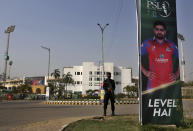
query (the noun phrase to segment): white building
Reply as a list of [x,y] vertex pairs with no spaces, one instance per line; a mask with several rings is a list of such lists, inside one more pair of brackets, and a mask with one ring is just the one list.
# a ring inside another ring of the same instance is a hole
[[[94,65],[94,62],[82,62],[84,63],[80,66],[66,67],[64,67],[63,72],[65,74],[69,73],[72,74],[72,78],[74,79],[75,83],[74,85],[70,85],[67,90],[73,92],[82,92],[82,94],[86,94],[86,91],[90,89],[93,90],[99,90],[100,88],[100,83],[102,83],[102,66],[98,66]],[[116,86],[115,93],[125,93],[123,90],[124,87],[128,85],[134,85],[131,80],[132,80],[132,69],[118,66],[118,67],[113,65],[115,64],[111,63],[104,63],[104,68],[105,72],[104,73],[106,77],[106,72],[111,72],[111,78],[114,79]]]

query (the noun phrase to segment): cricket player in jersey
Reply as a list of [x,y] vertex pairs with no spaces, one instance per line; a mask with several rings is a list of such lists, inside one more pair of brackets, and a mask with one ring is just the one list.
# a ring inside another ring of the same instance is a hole
[[141,69],[141,70],[143,74],[147,79],[146,88],[146,90],[158,87],[163,84],[171,83],[172,82],[176,81],[179,77],[180,72],[179,71],[179,65],[177,71],[174,72],[173,67],[173,59],[175,56],[178,60],[178,50],[175,44],[167,39],[166,36],[166,24],[160,21],[156,21],[153,26],[154,37],[150,39],[143,42],[141,46],[141,51],[142,61],[143,61],[144,61],[142,57],[146,55],[148,59],[148,63],[149,67],[147,69],[143,64],[143,62],[142,62]]

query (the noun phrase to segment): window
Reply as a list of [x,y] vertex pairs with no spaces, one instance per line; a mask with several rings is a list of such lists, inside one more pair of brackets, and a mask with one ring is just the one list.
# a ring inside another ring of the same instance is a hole
[[82,71],[81,74],[82,76]]
[[102,80],[102,78],[96,77],[95,76],[94,81],[98,81]]
[[[100,71],[95,71],[94,74],[97,75],[102,75],[102,72]],[[104,72],[104,74],[105,74],[105,73]]]
[[114,72],[115,77],[116,76],[121,75],[121,72]]
[[120,85],[122,83],[119,81],[114,82],[117,84],[115,85]]
[[77,75],[80,75],[80,72],[77,72]]
[[92,81],[92,77],[89,77],[89,81]]
[[89,82],[89,86],[92,86],[92,82]]
[[75,74],[76,76],[76,71]]
[[80,84],[80,81],[77,81],[77,84]]
[[92,71],[89,71],[89,75],[92,75]]

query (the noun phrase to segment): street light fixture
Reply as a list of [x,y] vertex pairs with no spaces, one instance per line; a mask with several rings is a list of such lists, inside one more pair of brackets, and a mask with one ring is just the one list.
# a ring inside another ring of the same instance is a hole
[[102,35],[102,81],[104,81],[104,31],[107,26],[109,26],[108,22],[105,26],[102,27],[101,24],[98,23],[97,25],[100,27]]
[[15,27],[15,25],[12,25],[8,27],[6,31],[5,29],[5,33],[8,34],[7,46],[4,58],[5,60],[5,65],[4,69],[3,80],[6,81],[7,67],[7,63],[9,59],[8,52],[9,47],[10,33],[14,31]]
[[49,55],[48,62],[48,78],[47,83],[49,79],[50,66],[50,48],[42,46],[40,47],[48,51]]
[[178,33],[177,36],[181,41],[181,46],[182,58],[181,62],[182,66],[182,81],[185,81],[185,73],[184,69],[185,63],[183,49],[183,41],[185,41],[185,39],[183,35]]

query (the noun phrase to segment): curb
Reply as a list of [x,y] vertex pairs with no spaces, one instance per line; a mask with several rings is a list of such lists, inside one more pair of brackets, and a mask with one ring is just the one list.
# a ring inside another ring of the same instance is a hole
[[63,125],[61,129],[58,131],[65,131],[66,129],[67,128],[68,128],[70,124],[80,121],[87,119],[89,119],[93,118],[93,116],[91,117],[81,118],[67,124]]
[[[54,104],[69,105],[102,105],[104,104],[99,101],[45,101],[41,103],[46,104]],[[129,100],[125,101],[116,101],[115,103],[116,105],[127,104],[137,104],[140,102],[137,100]]]

